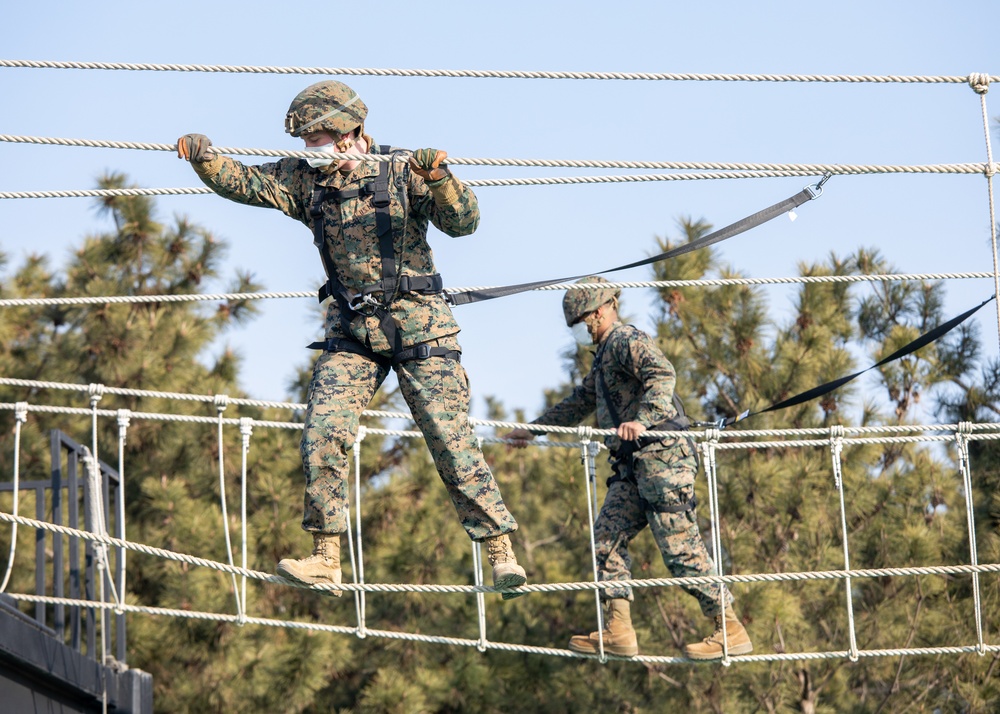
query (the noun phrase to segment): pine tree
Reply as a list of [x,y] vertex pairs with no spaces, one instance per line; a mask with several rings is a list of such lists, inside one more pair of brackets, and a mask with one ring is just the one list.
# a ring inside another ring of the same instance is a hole
[[[1,326],[0,372],[7,377],[188,394],[246,396],[239,386],[239,358],[231,349],[213,350],[228,328],[251,319],[255,310],[250,301],[218,304],[141,302],[6,310]],[[157,711],[302,711],[349,653],[331,638],[297,630],[241,627],[204,620],[128,615],[129,664],[153,673]],[[225,244],[183,217],[166,226],[155,219],[155,204],[145,197],[113,197],[99,205],[113,229],[86,237],[61,277],[50,270],[46,258],[32,255],[3,285],[3,297],[42,296],[166,295],[199,292],[209,280],[216,280]],[[226,563],[218,471],[219,452],[214,425],[134,418],[124,448],[128,540]],[[312,542],[300,528],[303,479],[298,454],[298,431],[257,428],[252,435],[247,473],[249,568],[271,572],[278,558],[308,550]],[[127,598],[131,604],[235,614],[236,602],[231,575],[131,552],[128,556]],[[80,443],[90,444],[90,418],[31,412],[22,437],[21,479],[48,478],[48,429],[63,429]],[[251,584],[248,588],[248,610],[255,616],[323,620],[324,602],[319,596],[292,588]],[[241,438],[237,428],[227,425],[223,455],[229,523],[238,565]],[[180,415],[216,416],[215,405],[155,398],[103,396],[99,408]],[[85,394],[4,387],[1,400],[86,407]],[[22,527],[11,592],[33,592],[33,531]],[[114,464],[118,444],[115,419],[100,419],[98,455]],[[228,407],[224,416],[288,421],[288,411]],[[13,416],[4,410],[0,465],[9,479]],[[250,275],[236,275],[228,290],[241,293],[259,290]],[[99,181],[100,188],[125,187],[125,176],[109,175]],[[380,438],[372,437],[375,452],[365,462],[373,467],[381,457]],[[33,513],[34,503],[22,501],[21,514]]]
[[[597,662],[411,641],[130,614],[128,661],[155,676],[157,711],[502,712],[513,698],[521,712],[800,711],[988,711],[997,707],[996,656],[825,658],[759,664],[642,666],[633,662]],[[764,287],[734,286],[662,289],[655,338],[678,372],[677,389],[692,417],[712,420],[763,407],[871,364],[943,320],[941,284],[893,283],[809,283],[798,287],[790,317],[774,320]],[[5,376],[240,397],[238,356],[206,357],[228,327],[253,317],[251,305],[145,304],[8,310],[0,324],[0,370]],[[727,573],[835,572],[845,568],[840,511],[829,446],[778,445],[717,450],[722,569]],[[850,443],[841,458],[851,568],[945,565],[970,561],[963,491],[954,449],[909,443]],[[421,439],[368,435],[361,445],[362,533],[366,582],[472,584],[473,552]],[[980,364],[978,333],[967,328],[817,400],[753,417],[726,430],[812,428],[827,436],[838,425],[903,425],[927,420],[931,413],[953,420],[995,421],[1000,408],[1000,364]],[[160,226],[148,198],[110,198],[104,205],[114,230],[87,238],[61,277],[40,257],[30,257],[1,287],[3,296],[196,293],[217,276],[222,244],[185,218]],[[216,437],[212,426],[136,419],[129,431],[126,459],[129,539],[225,562]],[[514,545],[532,583],[586,581],[592,577],[588,507],[579,447],[513,450],[490,444],[484,450],[519,525]],[[974,644],[971,577],[923,576],[852,579],[854,634],[861,649]],[[842,577],[735,585],[736,604],[759,653],[847,651],[850,645],[846,584]],[[278,558],[307,551],[310,539],[300,530],[302,483],[295,430],[255,428],[247,468],[249,567],[269,572]],[[597,626],[593,591],[557,591],[506,601],[486,595],[486,635],[491,641],[563,648],[569,636]],[[235,613],[232,577],[205,569],[130,553],[128,598],[133,604]],[[476,597],[449,594],[367,593],[366,628],[477,640]],[[637,589],[633,615],[643,654],[679,656],[683,645],[711,632],[693,599],[674,587]],[[352,596],[337,599],[296,588],[250,583],[247,610],[254,616],[354,627],[358,623]],[[1000,555],[1000,458],[992,440],[970,442],[980,562],[997,562]],[[47,475],[47,430],[58,426],[88,443],[88,419],[31,413],[22,445],[22,477]],[[653,267],[656,280],[739,276],[714,250],[701,250]],[[802,275],[854,275],[894,270],[876,250],[862,249],[799,267]],[[223,454],[231,531],[239,543],[240,437],[228,426]],[[215,416],[214,405],[104,396],[101,407]],[[633,574],[641,578],[667,577],[659,553],[647,531],[632,544]],[[567,382],[546,391],[547,402],[559,400],[590,369],[590,351],[566,352]],[[5,388],[1,400],[80,405],[86,396]],[[995,577],[980,578],[986,637],[996,634],[999,595]],[[229,407],[225,415],[285,421],[287,412]],[[2,468],[9,474],[12,415],[2,411]],[[117,426],[105,419],[99,437],[103,455],[114,452]],[[30,591],[30,573],[19,555],[12,591]],[[705,221],[684,221],[681,242],[711,230]],[[601,501],[609,467],[600,457],[594,481]],[[309,372],[304,366],[291,379],[301,401]],[[501,399],[488,398],[491,418],[508,419]],[[398,408],[397,394],[383,393],[373,407]],[[246,274],[234,280],[241,293],[258,288]],[[709,503],[704,473],[697,482],[699,504]],[[102,186],[124,186],[125,177],[107,177]],[[22,556],[34,535],[21,528]],[[549,441],[576,442],[577,436],[552,436]],[[698,509],[708,537],[706,504]]]

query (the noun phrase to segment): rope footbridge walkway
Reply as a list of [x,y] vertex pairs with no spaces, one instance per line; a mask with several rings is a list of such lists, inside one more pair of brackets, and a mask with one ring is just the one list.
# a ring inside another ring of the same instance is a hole
[[[426,584],[374,583],[365,581],[362,520],[361,453],[367,436],[422,437],[419,431],[361,427],[354,445],[353,526],[347,533],[353,581],[335,587],[353,595],[355,623],[349,626],[256,617],[247,605],[247,589],[253,586],[305,587],[249,567],[247,532],[247,458],[257,429],[301,430],[301,423],[225,417],[229,406],[302,410],[301,404],[10,378],[0,374],[0,386],[41,391],[73,391],[89,396],[89,407],[52,406],[36,400],[0,403],[0,409],[14,413],[13,508],[0,516],[12,528],[11,547],[0,591],[7,591],[15,561],[19,525],[56,537],[70,536],[93,544],[100,574],[100,597],[91,600],[25,593],[7,593],[16,600],[47,605],[92,608],[104,613],[132,613],[324,632],[559,657],[618,659],[601,650],[598,655],[580,655],[569,650],[492,641],[487,630],[487,595],[495,589],[484,584],[481,546],[473,543],[471,584]],[[885,657],[911,655],[1000,654],[1000,646],[989,642],[983,627],[982,578],[1000,574],[1000,563],[979,563],[969,445],[976,441],[1000,440],[1000,423],[961,423],[957,424],[853,427],[833,426],[828,429],[722,430],[714,427],[692,430],[705,470],[713,560],[723,564],[717,456],[728,451],[772,449],[822,449],[828,452],[830,468],[829,488],[838,501],[843,566],[834,570],[719,574],[693,578],[655,578],[599,582],[592,526],[597,513],[596,459],[603,447],[596,439],[611,433],[600,429],[530,426],[533,430],[568,436],[574,440],[541,442],[534,446],[579,451],[583,478],[579,498],[585,499],[589,517],[592,578],[575,582],[535,583],[519,588],[529,593],[593,592],[598,630],[601,626],[600,590],[611,587],[664,588],[707,582],[731,584],[836,581],[842,583],[847,636],[827,650],[723,656],[722,663]],[[505,159],[449,157],[449,164],[670,172],[576,177],[467,180],[474,187],[858,175],[877,174],[972,174],[986,177],[993,271],[987,272],[757,278],[611,283],[624,288],[875,281],[992,279],[995,294],[1000,291],[993,178],[997,171],[990,142],[986,97],[989,85],[1000,77],[976,73],[965,76],[727,75],[572,72],[524,72],[61,62],[0,59],[0,68],[65,70],[454,77],[566,80],[968,84],[980,99],[986,150],[983,162],[922,165],[776,164]],[[852,568],[842,468],[844,448],[866,444],[897,445],[934,442],[955,447],[967,524],[968,562],[924,567]],[[135,420],[180,421],[217,429],[222,540],[228,557],[226,563],[131,541],[124,536],[124,489],[119,488],[114,505],[99,497],[98,422],[113,418],[118,424],[118,477],[125,481],[124,443]],[[853,584],[862,579],[926,576],[970,576],[976,639],[948,646],[869,649],[859,646]],[[85,459],[91,528],[82,530],[19,514],[20,447],[22,428],[33,414],[57,414],[90,418],[92,438]],[[129,551],[224,573],[231,578],[234,599],[230,613],[141,606],[127,603],[128,581],[124,564]],[[423,593],[475,597],[479,637],[461,638],[369,628],[365,618],[367,593]],[[138,296],[118,295],[51,298],[30,295],[0,299],[0,310],[33,306],[269,299],[316,299],[313,291]],[[0,192],[0,200],[206,194],[208,188],[158,188],[82,189]],[[223,447],[226,434],[238,430],[241,442],[240,540],[237,557],[229,524]],[[98,407],[105,395],[197,402],[216,407],[216,416],[143,412]],[[0,142],[145,151],[176,151],[176,145],[4,134]],[[308,158],[311,153],[234,147],[212,147],[219,153],[247,156]],[[639,655],[629,660],[651,664],[689,663],[681,657]],[[472,419],[474,425],[488,429],[513,429],[525,424]],[[115,509],[121,527],[120,538],[107,534],[108,508]],[[408,419],[408,414],[368,410],[369,418]],[[564,290],[571,285],[551,282],[531,289]],[[121,566],[114,577],[108,565],[112,550]],[[449,294],[477,292],[487,287],[449,288]],[[482,435],[482,443],[503,443],[500,439]],[[392,157],[368,156],[367,160],[384,161]]]
[[[842,580],[849,637],[843,648],[820,652],[791,652],[724,657],[723,665],[737,660],[764,662],[816,659],[975,653],[1000,653],[1000,645],[988,644],[983,633],[980,575],[1000,574],[1000,563],[978,563],[969,444],[978,440],[1000,440],[1000,424],[965,424],[724,431],[713,428],[689,432],[696,439],[706,472],[714,561],[722,562],[717,459],[719,452],[750,449],[821,448],[830,451],[831,489],[838,497],[844,566],[841,570],[715,575],[685,578],[652,578],[627,581],[597,581],[592,529],[590,541],[594,580],[523,585],[519,590],[531,593],[593,591],[600,619],[599,590],[610,587],[661,588],[708,582],[732,584]],[[90,408],[0,402],[0,409],[15,412],[15,448],[19,445],[21,429],[31,412],[91,417],[94,436],[87,461],[88,475],[96,485],[97,419],[115,419],[119,428],[119,479],[126,479],[126,465],[121,457],[131,423],[140,419],[184,422],[217,427],[223,534],[230,560],[226,563],[108,536],[105,515],[98,510],[91,521],[98,527],[89,532],[18,515],[16,503],[13,512],[0,512],[0,520],[15,528],[2,590],[6,587],[14,561],[17,525],[64,536],[72,536],[94,544],[104,564],[112,548],[123,561],[127,550],[228,574],[233,578],[234,612],[208,612],[125,604],[126,576],[114,583],[109,570],[102,566],[112,597],[93,601],[14,592],[10,597],[28,602],[175,617],[376,637],[564,657],[619,659],[611,655],[582,655],[563,649],[490,641],[486,627],[486,594],[497,591],[483,582],[483,563],[479,544],[473,544],[472,585],[368,583],[364,578],[360,455],[367,435],[421,438],[418,431],[361,427],[353,450],[355,527],[347,533],[354,581],[335,587],[354,594],[356,622],[352,627],[254,617],[246,608],[248,583],[306,587],[248,567],[247,516],[247,458],[255,429],[301,429],[301,423],[224,417],[228,405],[281,407],[298,411],[306,405],[202,395],[180,394],[0,378],[0,385],[85,392],[90,396]],[[860,444],[911,444],[916,443],[951,443],[957,447],[968,528],[969,562],[956,565],[862,569],[851,568],[844,486],[841,471],[843,449]],[[972,577],[977,641],[946,647],[914,647],[870,650],[858,647],[851,582],[857,579],[920,576],[966,575]],[[479,639],[466,639],[367,628],[365,617],[365,593],[421,593],[473,595],[477,602]],[[610,434],[611,430],[530,425],[535,430],[577,437],[576,441],[542,441],[536,446],[579,450],[581,458],[584,490],[591,525],[597,513],[596,457],[604,447],[595,438]],[[241,562],[235,560],[228,524],[224,469],[224,428],[238,429],[242,445],[240,513]],[[97,407],[105,393],[115,395],[203,402],[217,407],[217,417],[102,409]],[[640,655],[629,660],[653,664],[691,663],[683,657]],[[472,419],[476,426],[506,429],[528,426],[520,423]],[[395,419],[408,418],[403,412],[367,411],[365,416]],[[14,452],[14,494],[18,487],[18,452]],[[124,514],[123,489],[119,489],[118,513]],[[481,436],[483,443],[506,443],[501,439]],[[99,509],[103,499],[92,496],[89,500]],[[318,585],[310,589],[328,591],[334,587]]]

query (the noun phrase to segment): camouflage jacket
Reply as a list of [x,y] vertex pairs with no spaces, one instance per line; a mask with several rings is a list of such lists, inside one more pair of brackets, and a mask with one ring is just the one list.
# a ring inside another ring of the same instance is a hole
[[[192,164],[202,181],[220,196],[251,206],[275,208],[313,229],[309,208],[314,187],[324,186],[339,190],[359,189],[378,175],[378,163],[362,162],[346,176],[338,172],[327,173],[310,167],[304,159],[288,158],[252,167],[223,155],[206,162]],[[479,210],[475,193],[455,179],[457,199],[450,203],[437,202],[423,179],[408,170],[408,153],[390,166],[390,209],[394,240],[396,266],[398,275],[430,275],[436,272],[427,236],[428,222],[451,237],[469,235],[478,228]],[[325,249],[329,253],[342,286],[353,293],[379,282],[382,270],[375,224],[375,212],[371,196],[324,202]],[[399,326],[405,346],[457,333],[460,329],[442,295],[399,294],[391,305],[391,314]],[[375,317],[352,313],[350,330],[354,339],[388,355],[392,351]],[[328,300],[325,328],[326,337],[342,336],[340,310],[337,300]],[[379,146],[368,138],[371,153],[379,153]]]
[[[613,429],[622,423],[632,421],[638,422],[649,429],[678,415],[672,401],[676,378],[674,368],[648,334],[630,325],[615,323],[600,344],[590,372],[568,397],[549,408],[531,423],[547,425],[566,426],[576,425],[596,410],[598,427],[604,429]],[[673,438],[644,447],[647,452],[673,445]],[[607,436],[604,443],[612,450],[617,449],[621,441],[616,437]],[[606,387],[606,392],[599,386],[602,376]]]

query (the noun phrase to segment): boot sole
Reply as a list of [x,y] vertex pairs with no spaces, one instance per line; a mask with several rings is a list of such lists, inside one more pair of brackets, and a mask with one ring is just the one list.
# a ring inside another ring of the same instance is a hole
[[[526,583],[526,577],[518,573],[510,573],[500,577],[494,581],[494,587],[500,589],[516,588]],[[525,592],[505,592],[501,594],[503,600],[509,600],[528,594]]]
[[[624,649],[611,646],[605,644],[604,650],[605,654],[626,657],[633,657],[638,655],[638,647]],[[572,642],[567,647],[572,651],[582,654],[590,654],[595,655],[599,654],[597,648],[584,645],[577,645]]]
[[[705,655],[698,654],[685,651],[684,653],[687,658],[698,661],[708,661],[722,659],[723,655],[721,651],[717,654]],[[732,646],[728,648],[728,655],[741,655],[750,653],[753,649],[752,642],[740,645]]]
[[[319,585],[333,585],[335,586],[339,584],[325,578],[310,578],[306,576],[299,576],[279,563],[277,570],[277,574],[291,581],[304,585],[312,586]],[[318,591],[334,597],[342,597],[344,591],[336,590],[324,590]]]

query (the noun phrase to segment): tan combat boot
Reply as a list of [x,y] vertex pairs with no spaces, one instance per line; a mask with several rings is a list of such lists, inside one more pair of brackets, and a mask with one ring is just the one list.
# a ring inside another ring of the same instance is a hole
[[723,623],[725,628],[726,643],[729,655],[737,655],[750,653],[753,648],[748,634],[736,615],[731,606],[726,606],[724,618],[720,616],[715,617],[716,629],[712,636],[698,643],[685,645],[684,652],[686,657],[696,660],[710,660],[722,658],[723,654]]
[[630,613],[630,601],[625,599],[613,599],[608,602],[608,612],[606,618],[606,628],[602,633],[594,632],[589,635],[578,635],[571,637],[568,648],[578,653],[589,654],[600,654],[600,642],[599,637],[603,638],[604,652],[609,654],[627,657],[638,655],[637,638],[632,625]]
[[[513,553],[508,535],[505,534],[489,538],[484,541],[487,549],[487,557],[493,569],[493,585],[497,588],[513,588],[522,585],[526,582],[526,575],[524,569],[519,566]],[[504,600],[512,599],[527,594],[522,592],[506,592],[501,594]]]
[[[282,559],[277,566],[277,573],[284,578],[300,583],[310,585],[322,584],[339,585],[342,581],[342,573],[340,561],[340,548],[341,538],[340,534],[314,533],[314,548],[311,556],[301,559]],[[324,592],[339,598],[343,594],[341,590],[324,590]]]

